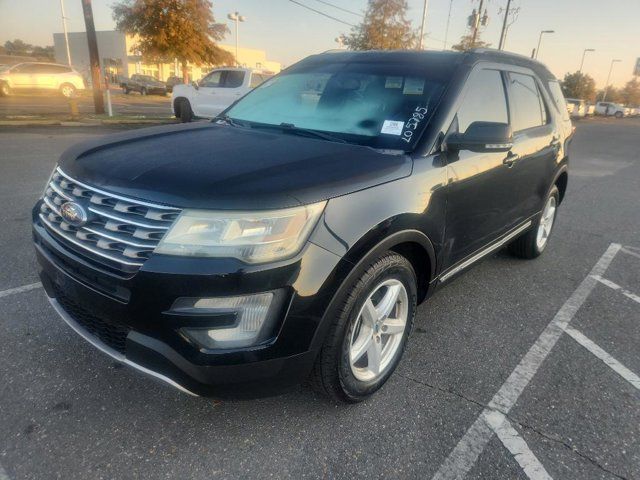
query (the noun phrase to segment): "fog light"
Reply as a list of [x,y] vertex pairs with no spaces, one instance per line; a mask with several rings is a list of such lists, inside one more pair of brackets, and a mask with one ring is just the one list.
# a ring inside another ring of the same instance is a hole
[[270,333],[272,321],[268,322],[269,312],[274,296],[272,292],[243,296],[208,298],[178,298],[171,309],[174,312],[184,312],[188,311],[202,315],[235,315],[236,320],[230,326],[227,321],[224,326],[210,327],[196,327],[182,328],[181,332],[187,337],[201,346],[210,349],[224,349],[246,347],[260,342]]

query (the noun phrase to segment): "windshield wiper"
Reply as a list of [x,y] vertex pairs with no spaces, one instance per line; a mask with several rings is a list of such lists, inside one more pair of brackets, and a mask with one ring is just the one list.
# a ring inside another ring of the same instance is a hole
[[220,120],[226,122],[228,125],[236,127],[246,127],[246,125],[240,123],[225,114],[226,115],[221,115],[214,117],[213,121],[217,121]]
[[297,127],[291,123],[282,123],[278,125],[286,131],[302,135],[312,136],[326,140],[342,143],[347,143],[347,141],[341,138],[327,133],[321,132],[315,130]]

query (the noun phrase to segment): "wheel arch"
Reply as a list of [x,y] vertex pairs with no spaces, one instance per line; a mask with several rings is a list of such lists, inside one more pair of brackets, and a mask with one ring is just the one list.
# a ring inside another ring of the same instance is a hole
[[565,196],[568,184],[568,170],[566,166],[563,166],[556,174],[553,181],[552,186],[554,185],[558,188],[560,196],[559,201],[560,205],[562,203]]
[[436,264],[435,250],[432,243],[425,233],[416,230],[400,230],[373,241],[368,234],[354,245],[341,260],[341,264],[337,269],[343,271],[342,277],[325,311],[311,344],[311,349],[317,349],[321,346],[332,320],[340,305],[340,301],[347,289],[362,275],[373,260],[387,251],[392,251],[404,256],[411,262],[417,277],[418,285],[418,303],[424,301],[428,294],[431,280],[435,278]]

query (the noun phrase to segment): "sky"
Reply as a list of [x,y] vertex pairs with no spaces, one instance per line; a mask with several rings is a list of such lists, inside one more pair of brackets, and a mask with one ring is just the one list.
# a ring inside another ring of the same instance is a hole
[[[505,49],[529,56],[537,44],[540,30],[555,30],[553,34],[544,34],[538,59],[547,64],[553,73],[561,79],[567,72],[577,71],[584,48],[592,48],[597,51],[587,53],[583,71],[594,77],[599,88],[604,86],[612,59],[621,59],[614,66],[610,81],[613,85],[622,86],[631,78],[636,59],[640,54],[640,0],[512,0],[512,7],[520,7],[519,15],[509,30]],[[228,22],[231,32],[222,43],[234,44],[234,24],[226,18],[228,13],[238,11],[246,17],[246,22],[240,24],[239,41],[241,46],[265,50],[269,59],[289,65],[308,55],[339,47],[335,40],[341,33],[348,33],[351,28],[348,24],[357,24],[362,17],[329,6],[318,0],[295,0],[310,7],[333,16],[347,24],[327,18],[286,0],[213,0],[213,9],[217,22]],[[17,38],[36,45],[52,45],[52,33],[63,31],[60,16],[60,0],[0,0],[0,43]],[[426,49],[442,49],[450,4],[451,10],[448,47],[465,33],[468,16],[480,0],[428,0]],[[485,0],[490,22],[480,37],[494,47],[498,45],[502,20],[499,10],[508,0]],[[111,7],[116,0],[92,0],[97,30],[113,30]],[[85,31],[80,0],[64,0],[69,31]],[[409,8],[408,17],[417,29],[420,25],[424,0],[408,0]],[[324,0],[355,12],[364,12],[367,0]]]

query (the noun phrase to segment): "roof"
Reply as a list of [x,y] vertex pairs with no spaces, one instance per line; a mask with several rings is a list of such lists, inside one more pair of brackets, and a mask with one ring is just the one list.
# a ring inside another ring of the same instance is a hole
[[324,61],[328,58],[339,61],[348,62],[403,63],[403,62],[432,64],[430,66],[446,65],[448,66],[465,64],[470,66],[480,61],[486,61],[500,63],[505,63],[532,69],[544,80],[556,79],[544,64],[528,57],[514,53],[492,49],[483,48],[462,52],[453,51],[411,50],[376,50],[362,51],[332,50],[306,58],[297,64],[312,64],[316,62]]

